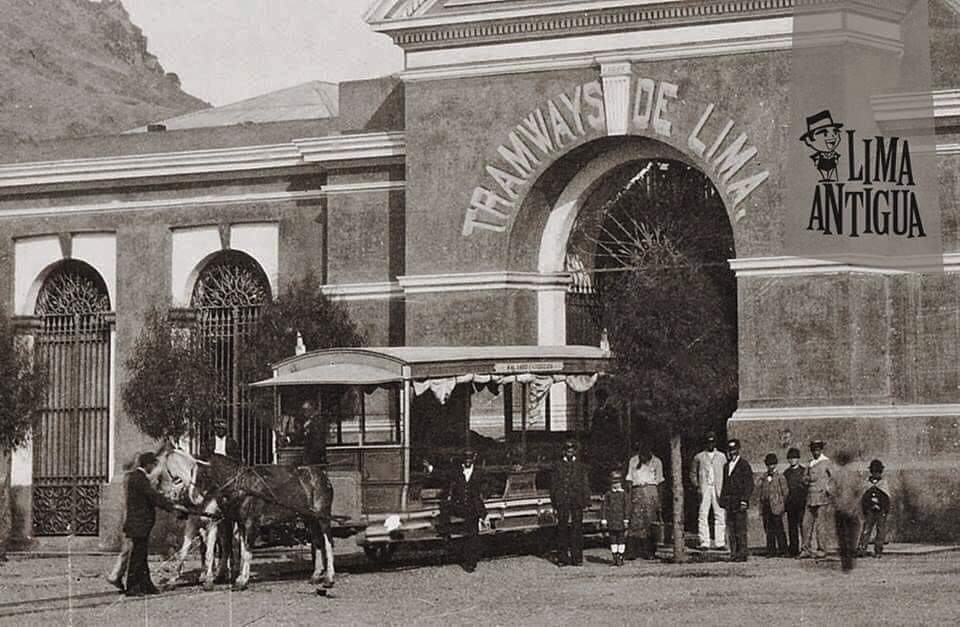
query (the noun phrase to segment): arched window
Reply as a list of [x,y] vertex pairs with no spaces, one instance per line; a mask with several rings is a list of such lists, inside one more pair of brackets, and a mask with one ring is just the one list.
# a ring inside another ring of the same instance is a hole
[[36,336],[35,354],[45,365],[49,374],[48,392],[33,439],[33,530],[35,535],[99,535],[100,486],[108,480],[109,446],[110,332],[107,314],[111,308],[105,283],[93,267],[78,261],[68,259],[50,270],[38,293],[34,314],[39,318],[40,329]]
[[269,283],[261,267],[253,258],[239,251],[224,251],[211,258],[200,272],[193,290],[191,304],[196,311],[200,335],[220,376],[220,385],[225,400],[219,411],[219,417],[227,423],[229,432],[239,442],[244,461],[248,463],[269,463],[271,459],[271,433],[269,423],[263,424],[250,414],[247,390],[243,386],[245,379],[240,362],[244,339],[257,319],[261,305],[271,298]]

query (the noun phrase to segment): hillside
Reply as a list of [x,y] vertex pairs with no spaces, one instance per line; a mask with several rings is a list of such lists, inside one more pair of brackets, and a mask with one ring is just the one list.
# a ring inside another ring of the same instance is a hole
[[166,73],[156,57],[148,52],[146,39],[118,0],[0,0],[0,156],[4,144],[17,141],[34,141],[62,137],[79,137],[121,132],[148,122],[208,107],[206,103],[183,92],[175,75]]

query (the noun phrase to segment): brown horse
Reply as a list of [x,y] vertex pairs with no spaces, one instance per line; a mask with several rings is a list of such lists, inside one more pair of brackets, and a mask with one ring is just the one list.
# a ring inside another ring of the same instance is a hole
[[[184,500],[214,517],[218,516],[239,526],[241,566],[239,575],[234,584],[235,589],[244,590],[249,582],[252,547],[261,526],[301,518],[310,532],[315,556],[314,571],[310,582],[328,587],[333,586],[335,574],[331,535],[333,488],[324,470],[316,466],[246,466],[224,456],[214,455],[209,462],[198,461],[187,453],[174,449],[164,449],[158,456],[160,463],[160,489],[172,499]],[[192,545],[198,524],[205,526],[202,533],[206,540],[206,557],[201,581],[205,589],[212,590],[214,581],[214,552],[218,530],[222,526],[214,521],[191,524],[188,520],[187,533],[178,555],[177,573]]]

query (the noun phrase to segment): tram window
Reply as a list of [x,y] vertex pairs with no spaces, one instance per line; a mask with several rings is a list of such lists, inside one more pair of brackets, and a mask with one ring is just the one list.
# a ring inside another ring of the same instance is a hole
[[362,421],[363,407],[363,392],[355,386],[343,386],[331,390],[323,395],[322,403],[328,420],[328,431],[327,444],[333,446],[340,446],[359,445]]
[[[554,431],[551,403],[551,391],[544,396],[536,403],[527,400],[526,431]],[[516,432],[522,431],[524,423],[522,414],[523,392],[526,386],[516,384],[512,386],[512,412],[511,431]]]
[[364,395],[364,444],[391,444],[400,442],[400,407],[399,390],[395,385],[388,388],[377,388],[370,393]]
[[503,440],[504,436],[504,407],[503,394],[498,390],[492,393],[489,389],[485,388],[473,393],[471,397],[470,430],[486,437]]

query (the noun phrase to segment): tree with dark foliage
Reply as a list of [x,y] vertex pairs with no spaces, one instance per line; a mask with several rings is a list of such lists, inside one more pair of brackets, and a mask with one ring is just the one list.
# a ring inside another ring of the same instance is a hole
[[44,366],[34,361],[28,344],[16,334],[10,320],[0,308],[0,560],[4,560],[11,522],[10,492],[11,452],[28,443],[39,416],[39,410],[44,403],[48,380]]
[[275,299],[264,304],[257,320],[244,342],[244,349],[241,358],[243,364],[242,369],[249,383],[267,378],[272,375],[271,365],[295,354],[298,332],[301,336],[307,351],[326,348],[358,346],[364,344],[364,337],[343,305],[333,301],[320,291],[320,280],[310,271],[299,279],[291,283],[285,292]]
[[211,427],[222,399],[218,375],[206,352],[196,336],[187,327],[177,327],[167,313],[152,308],[146,315],[143,327],[131,355],[125,363],[130,375],[122,390],[122,398],[125,410],[133,423],[145,434],[159,441],[175,441],[185,435],[197,436],[204,429]]

